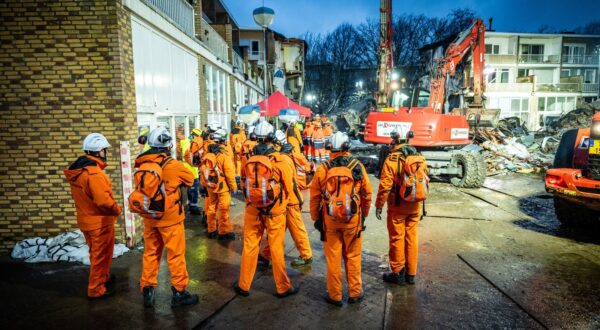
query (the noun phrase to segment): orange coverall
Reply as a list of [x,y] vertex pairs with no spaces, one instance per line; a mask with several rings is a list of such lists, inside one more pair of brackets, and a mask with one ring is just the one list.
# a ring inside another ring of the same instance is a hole
[[303,137],[305,141],[304,150],[306,157],[309,162],[313,162],[314,158],[314,150],[312,144],[312,136],[314,131],[314,127],[312,123],[313,122],[308,121],[305,128],[303,133]]
[[217,231],[217,212],[218,214],[218,234],[223,235],[233,231],[233,227],[229,218],[231,197],[231,192],[235,191],[238,189],[235,177],[235,169],[233,161],[228,153],[224,150],[224,146],[220,146],[222,151],[216,155],[217,166],[220,172],[224,177],[224,181],[221,186],[211,191],[209,188],[208,207],[206,210],[208,227],[208,233]]
[[[247,199],[244,220],[244,239],[240,267],[239,288],[245,291],[249,291],[256,270],[261,239],[265,230],[267,233],[268,241],[270,245],[272,260],[272,269],[277,293],[282,294],[293,287],[286,273],[286,268],[284,256],[284,241],[286,225],[286,212],[289,198],[293,193],[293,174],[283,158],[284,156],[276,152],[269,155],[274,170],[274,177],[282,186],[282,197],[274,206],[271,210],[269,215],[261,215],[260,210],[250,204]],[[242,174],[243,176],[246,168],[242,168]]]
[[243,129],[239,127],[235,127],[238,129],[237,133],[233,133],[235,129],[230,136],[230,144],[232,147],[234,155],[235,173],[236,176],[241,176],[241,151],[242,145],[246,139],[246,135]]
[[[316,171],[314,178],[310,185],[310,211],[313,222],[323,216],[325,234],[324,251],[327,267],[327,289],[330,299],[337,301],[342,301],[342,284],[341,263],[343,258],[349,290],[349,297],[359,297],[362,293],[361,261],[362,235],[357,237],[361,229],[360,216],[367,218],[369,212],[372,194],[372,190],[368,175],[363,165],[359,163],[362,179],[357,182],[356,191],[359,191],[360,201],[360,214],[357,219],[346,224],[336,222],[324,212],[318,214],[322,205],[322,195],[328,168],[321,165]],[[334,152],[332,156],[332,160],[342,156],[351,156],[350,152]]]
[[[326,144],[329,143],[331,143],[331,140],[333,135],[333,131],[332,127],[327,120],[323,128],[323,133],[325,140]],[[324,152],[325,161],[328,161],[330,157],[330,150],[325,149]]]
[[291,144],[293,147],[293,152],[302,152],[302,135],[296,124],[291,124],[291,125],[287,130],[286,134],[287,138],[287,142]]
[[320,122],[315,127],[312,136],[312,141],[314,149],[314,159],[315,163],[320,163],[325,162],[325,137],[324,133],[323,128],[320,127]]
[[400,154],[397,150],[402,146],[400,145],[393,147],[385,161],[381,172],[380,181],[375,206],[381,209],[387,201],[388,205],[387,216],[387,225],[389,237],[389,259],[391,271],[397,273],[406,267],[406,273],[412,276],[416,275],[418,254],[418,223],[421,216],[422,202],[407,202],[402,200],[396,196],[396,188],[394,181],[398,177],[402,170],[402,163],[399,163]]
[[252,155],[253,149],[257,144],[257,141],[252,141],[254,140],[247,139],[242,145],[240,152],[241,160],[241,168],[243,168],[244,167],[246,162],[250,157]]
[[[205,139],[202,147],[203,151],[203,155],[207,153],[208,153],[208,149],[210,145],[215,144],[215,142],[209,138]],[[203,208],[205,215],[209,206],[209,197],[207,196],[205,197],[204,198],[204,203]],[[205,189],[207,188],[205,187],[204,187]]]
[[112,190],[112,185],[108,177],[103,171],[107,164],[102,159],[89,155],[79,157],[69,168],[63,171],[69,183],[76,208],[78,226],[83,233],[89,248],[90,258],[90,269],[87,293],[88,297],[98,297],[103,295],[106,291],[105,283],[109,280],[114,246],[114,225],[118,216],[122,210],[115,200]]
[[[283,158],[291,173],[293,173],[293,179],[294,193],[290,196],[287,208],[286,217],[286,226],[289,231],[301,258],[306,260],[312,258],[312,252],[307,231],[301,216],[301,203],[303,203],[302,193],[297,184],[298,178],[295,161],[290,157],[292,155],[282,154]],[[268,240],[262,252],[263,257],[269,260],[271,259],[271,255]],[[301,154],[297,154],[296,157],[302,157],[304,161],[301,165],[306,169],[310,168],[308,162]]]
[[[178,194],[179,202],[169,209],[165,210],[163,218],[159,220],[144,217],[144,251],[142,263],[142,272],[140,282],[140,290],[149,285],[154,287],[158,285],[157,278],[163,251],[167,251],[167,262],[171,278],[172,286],[179,291],[184,291],[188,283],[188,274],[186,266],[185,251],[186,247],[183,222],[185,215],[179,194],[181,185],[190,186],[194,183],[194,175],[180,161],[172,160],[165,164],[162,171],[166,194]],[[151,149],[136,158],[135,164],[136,168],[146,161],[159,163],[168,155],[164,153],[156,153]]]

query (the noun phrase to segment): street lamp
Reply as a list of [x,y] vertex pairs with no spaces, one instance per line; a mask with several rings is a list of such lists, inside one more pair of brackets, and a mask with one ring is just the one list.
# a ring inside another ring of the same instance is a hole
[[263,31],[263,37],[264,41],[263,45],[264,49],[264,80],[265,104],[266,109],[268,109],[268,102],[267,79],[267,43],[266,30],[272,23],[275,17],[275,13],[273,9],[264,6],[254,9],[253,13],[253,17],[256,24],[262,27]]

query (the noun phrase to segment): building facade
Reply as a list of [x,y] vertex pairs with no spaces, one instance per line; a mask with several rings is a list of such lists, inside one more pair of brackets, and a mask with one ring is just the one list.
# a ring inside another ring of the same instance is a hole
[[589,102],[599,98],[600,44],[600,36],[565,34],[542,34],[486,32],[485,40],[486,86],[487,107],[501,109],[501,117],[517,116],[533,130],[542,128],[554,119],[577,107],[578,102]]
[[[0,251],[7,251],[17,241],[34,236],[48,237],[76,228],[75,208],[62,170],[80,155],[83,138],[91,132],[102,132],[112,145],[109,155],[109,166],[106,171],[112,181],[117,200],[124,205],[128,194],[127,187],[131,179],[121,164],[121,146],[130,148],[132,161],[142,149],[136,142],[140,132],[163,125],[169,128],[178,139],[185,138],[194,127],[201,127],[215,119],[228,129],[237,107],[258,102],[265,94],[257,69],[239,43],[239,29],[221,0],[95,0],[83,2],[72,0],[6,0],[0,7],[0,19],[3,27],[0,31],[0,61],[4,64],[0,69],[0,121],[3,125],[0,134]],[[119,242],[134,243],[141,234],[139,219],[123,216],[118,220],[116,237]]]

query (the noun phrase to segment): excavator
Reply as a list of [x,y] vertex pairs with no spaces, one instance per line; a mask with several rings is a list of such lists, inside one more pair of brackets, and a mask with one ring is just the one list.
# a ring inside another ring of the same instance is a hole
[[[390,132],[396,131],[409,139],[409,143],[420,151],[427,160],[431,176],[448,177],[451,183],[459,187],[474,188],[482,186],[486,176],[486,165],[478,146],[473,145],[469,137],[470,122],[473,127],[492,126],[497,122],[499,111],[485,108],[483,104],[484,81],[483,76],[485,45],[485,25],[481,19],[474,20],[470,28],[460,33],[447,49],[444,57],[436,59],[435,68],[431,78],[429,92],[416,89],[409,93],[399,89],[398,83],[391,80],[393,67],[391,40],[392,28],[391,24],[392,0],[380,0],[380,28],[378,80],[378,90],[376,94],[377,110],[368,114],[365,122],[364,141],[377,144],[390,144]],[[450,110],[447,91],[448,79],[456,74],[457,65],[468,58],[470,54],[473,69],[472,92],[464,94],[472,98],[466,107]]]
[[600,112],[596,112],[592,120],[591,128],[577,129],[571,129],[563,133],[557,150],[552,168],[547,171],[545,179],[546,191],[553,194],[554,200],[555,213],[559,221],[566,226],[598,226],[600,218]]

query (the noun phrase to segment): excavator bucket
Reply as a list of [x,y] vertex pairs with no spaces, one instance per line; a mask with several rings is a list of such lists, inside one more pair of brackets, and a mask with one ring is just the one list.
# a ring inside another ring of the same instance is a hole
[[494,109],[475,107],[472,107],[464,109],[455,109],[451,112],[460,114],[465,116],[470,127],[497,127],[500,113],[500,109]]

